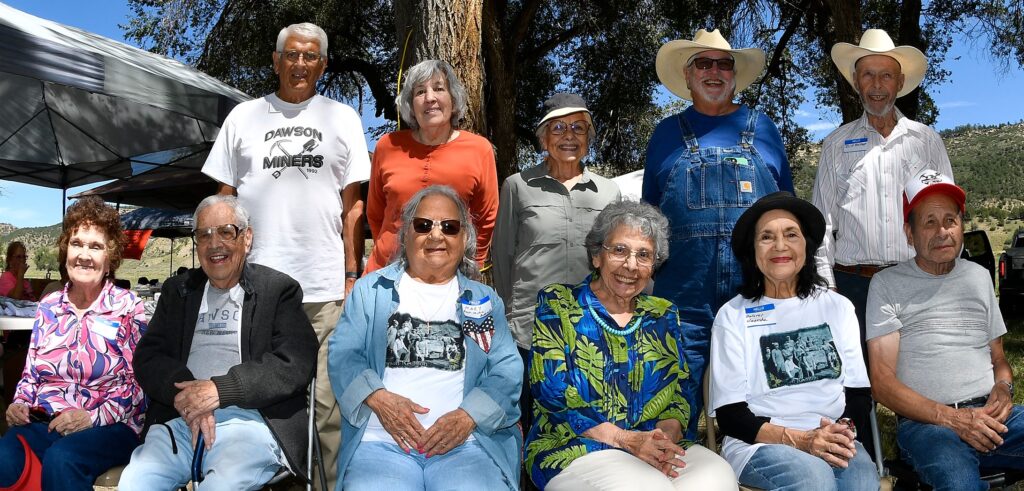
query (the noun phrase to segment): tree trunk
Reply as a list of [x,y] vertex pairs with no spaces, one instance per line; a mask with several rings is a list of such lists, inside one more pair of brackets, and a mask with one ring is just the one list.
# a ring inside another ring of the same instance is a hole
[[[441,59],[451,64],[466,90],[468,108],[460,128],[486,135],[486,128],[483,91],[485,75],[481,48],[483,0],[395,0],[395,22],[400,54],[405,48],[403,70],[421,61],[429,59]],[[405,41],[410,29],[412,33],[406,49]]]
[[[899,30],[896,36],[896,45],[911,45],[918,48],[924,53],[928,54],[928,47],[920,27],[920,19],[922,8],[922,0],[905,0],[901,3]],[[920,105],[920,87],[903,97],[896,100],[896,105],[905,116],[913,120],[919,119]]]
[[[818,35],[823,52],[830,53],[833,45],[838,42],[844,42],[858,44],[862,33],[862,19],[860,2],[856,0],[824,0],[825,16],[818,23]],[[837,70],[833,68],[834,80],[837,91],[840,109],[844,124],[860,117],[863,111],[861,103],[855,90]]]
[[488,84],[486,88],[487,124],[490,131],[490,139],[495,146],[498,177],[499,182],[518,171],[515,119],[516,95],[514,81],[516,77],[517,66],[513,47],[509,47],[502,27],[504,23],[498,10],[498,1],[488,0],[483,10],[483,47],[485,55]]

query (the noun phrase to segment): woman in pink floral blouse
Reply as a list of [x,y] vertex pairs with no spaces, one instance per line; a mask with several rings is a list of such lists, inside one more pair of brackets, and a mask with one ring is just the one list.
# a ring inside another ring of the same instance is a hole
[[66,287],[41,299],[36,316],[24,371],[5,417],[11,428],[0,440],[0,487],[20,485],[20,489],[67,490],[90,489],[97,476],[112,467],[127,464],[132,451],[138,445],[146,400],[135,378],[132,365],[134,350],[146,326],[142,301],[132,292],[113,286],[113,275],[120,263],[125,240],[117,212],[97,198],[84,198],[68,208],[59,242],[60,260],[66,266],[70,279]]

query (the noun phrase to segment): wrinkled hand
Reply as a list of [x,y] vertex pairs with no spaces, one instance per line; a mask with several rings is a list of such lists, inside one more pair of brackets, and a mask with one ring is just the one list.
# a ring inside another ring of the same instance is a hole
[[381,388],[366,398],[365,403],[377,416],[385,430],[390,434],[402,450],[408,453],[415,447],[422,447],[421,442],[425,430],[415,415],[428,413],[429,409],[422,407],[409,399]]
[[660,429],[649,431],[637,431],[623,430],[616,440],[616,446],[625,450],[640,459],[658,469],[668,477],[675,478],[678,474],[675,469],[685,467],[685,463],[678,458],[685,455],[685,450],[674,442]]
[[50,423],[48,427],[49,430],[57,432],[63,436],[92,427],[92,422],[89,414],[85,409],[67,409],[60,412]]
[[820,428],[806,432],[802,444],[796,445],[799,449],[824,460],[833,467],[846,468],[850,459],[856,455],[855,438],[852,432],[847,425],[832,422],[829,418],[820,418]]
[[193,419],[193,422],[189,423],[189,427],[191,434],[191,440],[192,448],[194,449],[198,440],[198,435],[203,434],[205,446],[206,451],[211,449],[215,440],[215,428],[216,422],[213,412],[207,412]]
[[174,398],[174,407],[190,427],[194,420],[208,413],[219,407],[219,394],[215,384],[209,380],[194,380],[175,383],[175,387],[181,390]]
[[1004,442],[1000,435],[1007,432],[1008,428],[988,414],[984,408],[962,408],[953,410],[952,416],[948,418],[945,425],[955,431],[960,438],[979,452],[988,452],[993,450]]
[[1012,395],[1007,385],[1001,382],[997,382],[993,387],[987,402],[982,409],[987,415],[1002,424],[1004,424],[1009,416],[1013,408]]
[[13,403],[6,409],[6,421],[9,426],[19,426],[28,424],[30,422],[29,415],[29,408],[27,405],[19,403]]
[[436,455],[442,455],[464,443],[476,427],[475,421],[465,410],[458,408],[440,417],[429,429],[424,432],[421,443],[418,447],[418,451],[428,457]]

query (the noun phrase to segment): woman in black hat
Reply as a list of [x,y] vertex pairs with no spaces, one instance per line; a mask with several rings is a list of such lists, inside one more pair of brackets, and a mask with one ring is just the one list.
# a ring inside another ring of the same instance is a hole
[[731,464],[741,484],[767,489],[878,490],[879,484],[875,467],[862,445],[855,440],[856,428],[846,415],[868,410],[869,381],[860,346],[858,324],[851,302],[829,289],[818,274],[813,259],[826,231],[823,217],[812,204],[783,191],[764,196],[741,215],[733,231],[731,246],[741,266],[744,281],[739,294],[718,311],[712,330],[711,357],[711,390],[709,404],[725,436],[721,455]]

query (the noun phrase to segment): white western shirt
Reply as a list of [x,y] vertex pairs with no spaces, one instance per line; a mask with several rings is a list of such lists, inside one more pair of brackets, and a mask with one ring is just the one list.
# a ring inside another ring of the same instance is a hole
[[813,204],[823,213],[827,231],[815,259],[819,273],[834,287],[832,264],[856,265],[861,264],[884,265],[906,261],[914,256],[913,248],[907,244],[903,230],[902,195],[906,181],[924,167],[934,169],[952,178],[951,165],[941,138],[932,128],[904,117],[895,107],[897,124],[889,136],[885,138],[869,124],[867,114],[838,128],[824,139],[812,197]]

